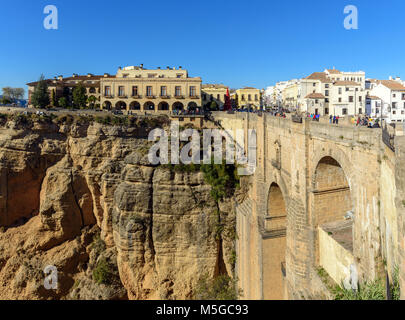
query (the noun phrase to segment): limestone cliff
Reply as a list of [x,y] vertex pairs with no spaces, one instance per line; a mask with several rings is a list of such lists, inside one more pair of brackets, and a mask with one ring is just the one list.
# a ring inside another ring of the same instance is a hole
[[[216,238],[216,204],[210,196],[210,186],[205,183],[201,172],[176,172],[160,166],[151,166],[147,160],[148,142],[146,138],[149,127],[144,123],[132,126],[105,125],[94,122],[88,123],[66,119],[59,121],[2,120],[0,131],[0,299],[187,299],[193,297],[197,281],[205,273],[225,272],[232,275],[233,237]],[[58,289],[46,290],[43,285],[45,276],[42,270],[50,264],[58,269]],[[231,232],[234,227],[234,216],[231,201],[220,202],[223,226]],[[94,271],[109,279],[95,280]]]

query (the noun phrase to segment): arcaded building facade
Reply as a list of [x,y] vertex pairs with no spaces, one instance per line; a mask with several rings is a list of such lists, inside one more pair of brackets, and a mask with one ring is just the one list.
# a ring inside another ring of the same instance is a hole
[[149,112],[175,111],[199,108],[201,107],[201,83],[202,81],[200,77],[189,77],[187,70],[180,68],[154,69],[146,69],[142,65],[138,66],[131,66],[118,69],[116,76],[112,77],[107,77],[100,79],[101,101],[101,107],[108,110],[112,109],[119,110]]

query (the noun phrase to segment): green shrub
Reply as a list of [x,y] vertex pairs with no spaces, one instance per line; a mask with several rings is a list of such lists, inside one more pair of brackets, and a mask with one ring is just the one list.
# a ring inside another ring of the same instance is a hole
[[231,278],[227,275],[220,275],[211,279],[208,274],[206,274],[198,281],[196,289],[195,298],[199,300],[237,300],[241,295],[241,291],[237,289],[237,281]]
[[101,258],[97,263],[96,267],[93,271],[93,279],[96,283],[101,284],[112,284],[114,279],[114,273],[111,269],[111,267],[105,258]]
[[223,160],[222,164],[213,164],[215,163],[201,165],[201,170],[204,174],[204,178],[205,182],[211,185],[211,195],[215,201],[223,200],[225,197],[229,197],[233,195],[234,191],[240,186],[239,177],[237,173],[237,168],[233,165],[224,164],[226,163]]

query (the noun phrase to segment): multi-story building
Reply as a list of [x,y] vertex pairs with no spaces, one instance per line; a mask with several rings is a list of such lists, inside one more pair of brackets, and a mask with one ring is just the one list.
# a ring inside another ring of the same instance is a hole
[[102,78],[100,82],[101,94],[101,105],[103,109],[115,109],[131,111],[168,111],[190,109],[201,107],[201,77],[189,77],[187,70],[180,68],[154,69],[146,69],[141,65],[139,66],[131,66],[123,68],[119,68],[117,74],[113,77]]
[[259,109],[261,105],[261,91],[262,90],[251,87],[244,87],[246,88],[237,89],[235,92],[235,98],[236,104],[238,108],[251,107],[255,107],[253,108]]
[[[45,80],[48,86],[48,90],[51,98],[52,94],[55,94],[55,98],[57,101],[62,97],[66,97],[69,103],[71,103],[73,89],[75,88],[77,84],[82,83],[86,90],[87,97],[94,96],[95,98],[96,104],[99,104],[101,94],[100,93],[100,78],[112,77],[108,74],[100,75],[94,75],[90,73],[86,75],[81,75],[73,74],[73,76],[64,78],[63,76],[59,76],[52,79],[47,79]],[[28,88],[28,106],[33,107],[31,101],[31,97],[38,82],[32,82],[27,84]]]
[[333,115],[342,116],[363,114],[365,111],[365,99],[366,95],[365,86],[366,85],[365,74],[363,71],[355,72],[344,72],[334,69],[327,69],[322,72],[315,72],[303,79],[299,82],[300,90],[300,98],[296,99],[299,110],[310,113],[324,115]]
[[379,98],[381,102],[382,117],[386,120],[387,123],[405,122],[405,87],[400,82],[393,80],[379,80],[377,85],[371,90],[371,95]]
[[298,102],[300,98],[301,93],[301,89],[300,80],[295,79],[293,80],[288,81],[286,86],[282,92],[282,96],[283,106],[289,109],[298,109]]
[[223,108],[225,102],[225,98],[228,88],[227,86],[220,84],[203,84],[201,89],[202,93],[202,106],[206,106],[212,103],[212,101],[215,101],[218,107],[221,109]]

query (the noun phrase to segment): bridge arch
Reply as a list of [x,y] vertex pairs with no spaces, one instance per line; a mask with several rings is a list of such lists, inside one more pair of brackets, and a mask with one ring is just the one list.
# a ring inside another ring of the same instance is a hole
[[262,276],[263,282],[262,291],[262,295],[265,300],[280,300],[285,298],[285,278],[286,246],[287,224],[287,217],[288,199],[285,185],[281,179],[275,179],[268,187],[266,206],[264,221],[264,231],[262,243]]
[[315,159],[311,177],[312,181],[311,204],[311,219],[314,230],[314,261],[315,265],[322,265],[323,256],[322,250],[320,250],[319,235],[320,230],[323,230],[333,237],[333,239],[339,243],[348,250],[353,251],[353,220],[346,219],[349,212],[356,212],[354,194],[353,190],[354,180],[349,161],[342,151],[333,150],[328,154],[318,155]]

